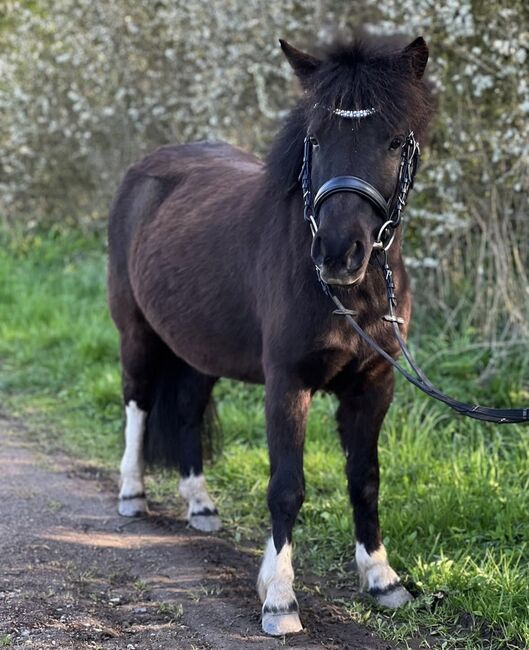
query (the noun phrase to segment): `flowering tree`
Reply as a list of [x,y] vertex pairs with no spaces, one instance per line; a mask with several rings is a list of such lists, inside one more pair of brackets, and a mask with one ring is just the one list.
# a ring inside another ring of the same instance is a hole
[[[374,31],[392,33],[398,25],[406,25],[406,29],[426,36],[431,48],[430,74],[438,89],[439,114],[429,155],[419,175],[417,189],[422,195],[414,198],[409,220],[415,225],[415,249],[410,252],[412,264],[438,268],[432,275],[437,280],[435,295],[466,312],[466,319],[494,337],[500,323],[507,328],[504,335],[513,327],[527,335],[527,309],[525,305],[529,286],[527,274],[529,243],[528,195],[529,187],[529,12],[525,0],[515,0],[490,3],[484,1],[450,0],[433,7],[428,0],[407,1],[384,0]],[[467,306],[469,277],[472,283],[473,308]],[[454,286],[461,288],[463,301],[454,290]]]
[[404,29],[412,38],[423,33],[431,48],[430,74],[438,90],[440,108],[430,148],[424,160],[408,217],[407,255],[412,266],[436,283],[436,295],[456,309],[453,286],[463,292],[468,274],[477,276],[477,299],[466,315],[492,332],[497,330],[496,314],[509,313],[509,324],[524,328],[528,313],[517,297],[527,291],[529,156],[529,85],[527,77],[529,18],[525,0],[501,0],[495,4],[480,0],[451,0],[435,5],[429,0],[304,0],[284,0],[280,3],[257,0],[227,0],[222,3],[132,0],[5,0],[0,20],[0,112],[2,116],[0,175],[0,213],[4,221],[72,221],[85,228],[103,223],[111,195],[127,165],[158,144],[220,137],[262,153],[296,94],[291,73],[281,55],[276,39],[284,37],[301,47],[330,39],[337,30],[357,27],[362,21],[373,32],[394,33]]

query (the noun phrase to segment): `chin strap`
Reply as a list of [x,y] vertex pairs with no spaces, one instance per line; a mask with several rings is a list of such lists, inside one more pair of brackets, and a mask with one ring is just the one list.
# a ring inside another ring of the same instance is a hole
[[329,294],[337,308],[334,313],[344,317],[363,340],[411,383],[427,395],[445,404],[462,415],[475,419],[499,424],[510,423],[529,423],[529,408],[523,408],[501,409],[469,404],[456,400],[442,392],[433,385],[415,361],[402,336],[399,325],[403,324],[403,320],[396,315],[395,310],[397,303],[391,269],[388,264],[387,255],[384,250],[382,260],[378,259],[385,281],[389,313],[382,318],[391,325],[396,339],[403,354],[411,369],[411,373],[404,368],[371,337],[360,327],[353,317],[356,315],[354,311],[346,309],[339,299],[331,291]]

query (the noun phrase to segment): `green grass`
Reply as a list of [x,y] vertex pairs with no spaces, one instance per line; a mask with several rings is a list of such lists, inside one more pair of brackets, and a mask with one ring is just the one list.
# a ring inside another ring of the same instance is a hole
[[[529,643],[529,440],[526,428],[485,425],[459,418],[399,380],[395,402],[384,425],[380,448],[382,480],[380,506],[384,538],[393,566],[420,595],[412,605],[392,614],[377,610],[369,602],[340,598],[341,604],[354,620],[369,624],[382,636],[405,643],[414,638],[446,648],[525,648]],[[5,409],[29,421],[44,439],[81,457],[116,468],[123,440],[117,337],[107,312],[105,293],[105,250],[100,241],[52,231],[42,236],[2,236],[0,254],[0,388]],[[308,427],[306,462],[307,496],[295,530],[297,571],[319,575],[322,592],[330,585],[346,588],[356,581],[350,569],[355,547],[343,472],[344,461],[335,435],[333,398],[324,394],[315,400]],[[261,389],[225,381],[215,390],[226,448],[220,460],[207,472],[227,528],[236,540],[264,540],[269,529],[265,495],[268,471]],[[499,360],[491,359],[492,351],[474,345],[479,336],[469,332],[450,338],[438,335],[435,321],[424,328],[415,325],[412,338],[420,343],[419,359],[431,359],[425,366],[434,380],[455,396],[500,404],[527,403],[527,351],[519,348],[506,349]],[[176,492],[176,477],[165,472],[162,482],[151,483],[151,493],[162,499]],[[496,372],[488,375],[486,385],[476,384],[476,378],[491,360],[497,362]]]

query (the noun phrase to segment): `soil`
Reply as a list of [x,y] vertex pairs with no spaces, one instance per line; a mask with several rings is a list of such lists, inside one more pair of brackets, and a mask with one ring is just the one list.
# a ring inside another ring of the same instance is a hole
[[155,513],[148,517],[129,520],[119,517],[116,510],[117,476],[111,480],[61,454],[43,453],[16,422],[0,416],[0,647],[44,649],[57,648],[71,649],[176,650],[233,650],[251,648],[266,650],[280,647],[379,650],[390,650],[393,646],[374,637],[370,632],[347,619],[341,610],[310,591],[298,591],[304,633],[277,640],[263,635],[260,626],[260,607],[254,585],[259,560],[252,554],[237,549],[223,536],[206,535],[188,529],[178,513]]

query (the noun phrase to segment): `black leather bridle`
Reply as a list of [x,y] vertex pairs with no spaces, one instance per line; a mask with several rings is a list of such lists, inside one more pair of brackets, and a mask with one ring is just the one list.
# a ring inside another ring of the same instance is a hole
[[336,193],[351,192],[359,195],[371,203],[383,221],[373,247],[377,262],[382,271],[385,282],[389,312],[382,319],[391,325],[400,348],[411,369],[410,373],[402,366],[357,324],[354,318],[356,312],[345,307],[321,277],[320,269],[316,266],[316,272],[323,291],[333,301],[337,308],[334,313],[344,317],[363,340],[410,382],[427,395],[446,404],[460,414],[476,419],[500,424],[505,423],[529,423],[529,408],[499,409],[463,403],[448,396],[435,387],[420,368],[411,354],[400,331],[400,326],[404,322],[396,313],[397,302],[391,270],[389,266],[387,251],[393,242],[396,230],[401,223],[403,210],[406,205],[409,191],[412,187],[420,155],[420,147],[411,130],[402,148],[396,190],[389,203],[376,188],[366,181],[355,176],[340,176],[329,179],[320,187],[313,199],[311,174],[312,144],[309,134],[305,137],[303,163],[299,178],[302,186],[304,206],[304,218],[309,223],[313,238],[317,233],[319,212],[325,200]]
[[318,190],[314,198],[312,190],[312,143],[309,135],[305,136],[303,162],[299,177],[302,187],[304,203],[304,219],[309,222],[313,237],[318,229],[317,222],[319,212],[325,200],[334,194],[344,192],[351,192],[359,195],[369,201],[383,221],[376,240],[373,246],[374,250],[387,250],[393,241],[396,228],[400,225],[402,212],[407,202],[408,193],[412,187],[420,156],[420,146],[411,130],[402,146],[396,190],[388,202],[375,187],[363,179],[355,176],[337,176],[326,181]]

